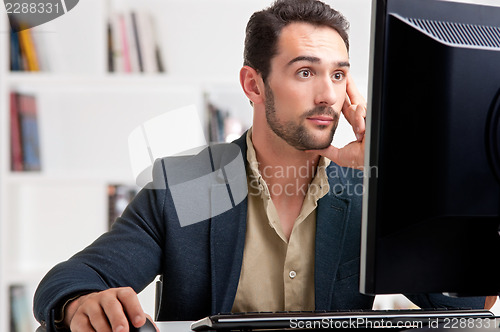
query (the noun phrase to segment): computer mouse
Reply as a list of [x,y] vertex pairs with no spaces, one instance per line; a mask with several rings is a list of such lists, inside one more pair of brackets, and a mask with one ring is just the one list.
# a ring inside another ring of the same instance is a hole
[[138,328],[133,325],[129,319],[129,331],[132,332],[156,332],[156,330],[154,324],[148,319],[146,319],[146,323],[142,326]]

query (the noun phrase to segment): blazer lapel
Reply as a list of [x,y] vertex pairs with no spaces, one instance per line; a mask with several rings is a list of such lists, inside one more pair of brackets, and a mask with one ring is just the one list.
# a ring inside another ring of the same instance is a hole
[[234,208],[211,219],[210,240],[211,240],[210,247],[212,290],[212,314],[231,311],[239,281],[242,263],[246,229],[247,203],[246,197],[243,201]]
[[[329,310],[333,293],[333,288],[343,247],[349,211],[349,199],[345,199],[341,198],[330,191],[327,195],[320,199],[318,203],[318,208],[316,230],[315,274],[315,298],[316,310]],[[332,182],[330,184],[332,189]]]

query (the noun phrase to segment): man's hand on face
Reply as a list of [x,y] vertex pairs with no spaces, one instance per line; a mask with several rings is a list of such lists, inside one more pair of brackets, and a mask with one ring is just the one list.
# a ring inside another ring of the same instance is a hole
[[363,169],[364,163],[364,157],[365,141],[364,137],[365,133],[366,102],[354,83],[350,74],[348,74],[347,79],[346,92],[347,96],[342,109],[343,114],[352,127],[356,136],[357,140],[350,143],[344,147],[339,149],[331,145],[325,149],[314,151],[326,157],[341,166]]
[[136,293],[132,288],[127,287],[123,288],[114,288],[81,296],[71,302],[66,306],[64,316],[64,324],[74,332],[102,331],[105,332],[124,332],[129,331],[127,316],[135,327],[139,327],[145,324],[147,316],[143,311]]

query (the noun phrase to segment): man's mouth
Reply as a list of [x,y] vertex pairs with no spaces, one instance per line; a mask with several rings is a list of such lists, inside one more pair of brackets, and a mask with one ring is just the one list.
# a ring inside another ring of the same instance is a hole
[[324,115],[314,115],[316,116],[312,116],[305,118],[308,120],[317,125],[325,126],[330,125],[333,121],[333,117]]

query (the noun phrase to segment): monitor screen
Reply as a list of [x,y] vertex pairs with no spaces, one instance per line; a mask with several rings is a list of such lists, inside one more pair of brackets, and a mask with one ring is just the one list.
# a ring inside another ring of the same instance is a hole
[[363,206],[362,255],[360,289],[365,294],[414,293],[440,292],[466,296],[499,294],[500,290],[500,21],[500,7],[432,0],[374,0],[373,5],[370,76],[365,159],[365,190]]

